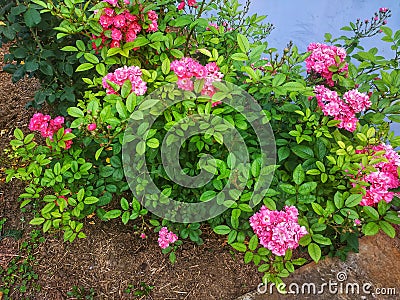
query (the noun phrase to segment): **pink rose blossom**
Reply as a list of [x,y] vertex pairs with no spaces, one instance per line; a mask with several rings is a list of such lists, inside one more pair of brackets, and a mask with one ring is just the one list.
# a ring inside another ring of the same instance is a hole
[[163,249],[167,248],[169,245],[177,241],[178,239],[177,235],[172,232],[168,231],[167,227],[162,227],[160,231],[159,230],[159,235],[158,242],[159,246]]
[[178,10],[180,10],[184,9],[185,5],[185,3],[183,0],[182,3],[181,1],[177,7]]
[[[314,72],[320,75],[326,79],[328,85],[333,86],[334,84],[332,77],[334,73],[328,69],[332,66],[338,67],[343,62],[347,55],[347,54],[344,48],[317,43],[311,43],[306,50],[312,53],[306,60],[306,67],[308,73]],[[345,65],[339,68],[338,73],[347,72],[348,68],[348,64],[346,62]],[[335,57],[339,57],[339,64],[336,60]]]
[[92,123],[88,125],[87,128],[88,131],[94,131],[97,127],[96,123]]
[[298,224],[298,212],[296,207],[292,206],[285,206],[285,211],[270,210],[264,206],[262,206],[259,212],[255,213],[250,219],[250,224],[253,230],[258,237],[261,245],[272,251],[272,253],[278,256],[283,256],[288,249],[294,249],[298,247],[300,238],[308,233],[305,227]]
[[147,90],[146,82],[143,81],[141,77],[142,76],[142,72],[139,67],[135,66],[129,67],[125,66],[117,69],[112,73],[107,74],[102,80],[103,86],[106,90],[106,94],[116,94],[116,91],[108,84],[107,80],[108,80],[122,87],[122,86],[126,80],[130,81],[132,85],[132,92],[139,96],[144,94]]

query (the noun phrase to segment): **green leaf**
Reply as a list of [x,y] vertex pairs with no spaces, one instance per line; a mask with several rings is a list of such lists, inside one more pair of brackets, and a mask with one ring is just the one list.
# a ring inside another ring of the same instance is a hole
[[29,27],[33,27],[41,22],[41,16],[39,12],[36,9],[30,8],[24,13],[24,20],[27,26]]
[[300,186],[298,190],[299,194],[303,195],[307,195],[311,193],[316,189],[317,185],[317,183],[315,182],[306,182]]
[[149,139],[146,143],[148,147],[155,149],[159,147],[159,140],[155,138],[150,138],[152,139]]
[[297,145],[292,148],[293,153],[300,157],[300,158],[307,159],[314,158],[314,153],[312,149],[306,146],[302,145]]
[[241,214],[241,210],[239,209],[234,209],[232,210],[231,219],[231,223],[233,228],[237,229],[239,226],[239,218]]
[[99,158],[101,154],[104,149],[104,147],[102,147],[98,149],[95,154],[95,159],[98,160],[98,158]]
[[389,237],[394,238],[396,234],[396,232],[393,226],[389,223],[385,221],[380,221],[379,224],[380,227]]
[[293,181],[298,185],[299,185],[304,182],[305,177],[305,173],[303,168],[301,164],[299,164],[295,169],[293,172]]
[[115,210],[117,209],[106,212],[103,216],[104,218],[109,219],[113,219],[118,218],[121,214],[121,210]]
[[359,205],[362,200],[362,195],[360,194],[352,194],[346,199],[345,204],[346,207],[353,207],[357,205]]
[[29,223],[31,225],[40,225],[45,222],[45,219],[43,218],[36,218],[32,219]]
[[76,70],[76,72],[80,72],[89,70],[93,68],[95,66],[91,63],[84,63],[80,65],[79,65]]
[[247,250],[247,248],[245,244],[236,242],[236,243],[231,244],[232,247],[236,250],[240,252],[246,252]]
[[248,56],[246,54],[242,53],[236,53],[231,56],[231,57],[233,60],[240,61],[246,61],[248,60]]
[[363,225],[362,230],[363,233],[368,236],[369,235],[374,235],[378,233],[380,228],[377,224],[373,222],[366,223],[368,224]]
[[247,37],[241,34],[238,34],[237,37],[237,39],[239,47],[243,53],[247,53],[250,49],[250,45],[248,40]]
[[99,199],[97,197],[91,196],[90,197],[86,197],[84,200],[84,203],[88,205],[89,205],[99,202]]
[[214,227],[213,231],[218,234],[222,235],[226,235],[230,233],[231,232],[231,228],[225,225],[219,225],[215,227]]
[[301,83],[297,82],[289,82],[285,84],[284,83],[283,88],[290,92],[295,91],[303,91],[305,90],[305,86]]
[[280,73],[276,75],[275,75],[272,81],[272,86],[275,87],[282,85],[285,81],[286,79],[286,75]]
[[320,259],[321,257],[321,251],[320,247],[316,244],[314,243],[310,243],[308,246],[308,252],[310,256],[317,264]]
[[292,185],[284,183],[280,184],[279,185],[280,189],[286,193],[294,195],[296,194],[296,188]]
[[362,209],[365,214],[373,220],[375,221],[379,220],[379,214],[376,210],[375,208],[368,206],[364,206],[363,209]]
[[72,46],[66,46],[62,48],[59,50],[64,51],[70,51],[77,52],[78,50],[76,47]]
[[94,54],[90,53],[86,53],[85,52],[84,57],[88,62],[95,64],[98,64],[99,62],[99,60]]
[[24,135],[21,129],[17,128],[14,130],[14,134],[15,138],[21,141],[24,140]]
[[330,239],[320,234],[316,234],[312,235],[313,242],[314,241],[319,244],[326,245],[331,245],[332,243]]
[[68,114],[73,117],[78,118],[82,118],[84,117],[84,113],[83,112],[80,108],[74,107],[69,107],[67,110]]
[[253,258],[254,254],[253,253],[248,251],[248,252],[245,253],[244,258],[244,263],[246,264],[251,262]]
[[339,209],[341,209],[344,205],[344,199],[342,194],[338,191],[337,191],[334,196],[334,200],[335,206]]
[[253,235],[250,240],[249,243],[249,245],[248,246],[251,251],[253,251],[257,248],[259,241],[257,235]]
[[121,198],[120,204],[121,202],[121,207],[122,209],[127,210],[129,209],[129,205],[128,201],[124,198]]
[[315,202],[314,202],[312,203],[311,204],[313,209],[317,214],[322,216],[324,213],[325,212],[321,205]]
[[164,75],[166,75],[170,73],[170,61],[167,57],[165,60],[163,60],[162,64],[161,69]]
[[207,201],[208,201],[215,197],[216,193],[215,191],[207,191],[203,193],[200,197],[200,201],[204,202]]

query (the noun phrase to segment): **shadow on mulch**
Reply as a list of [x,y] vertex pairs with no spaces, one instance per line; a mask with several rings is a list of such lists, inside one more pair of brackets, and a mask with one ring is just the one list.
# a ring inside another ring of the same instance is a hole
[[[34,252],[38,264],[33,268],[38,275],[37,283],[42,287],[39,293],[29,289],[22,295],[15,289],[10,292],[11,299],[75,299],[66,295],[75,286],[83,287],[87,291],[93,288],[95,294],[94,299],[233,299],[255,288],[261,281],[261,275],[254,265],[244,265],[242,256],[229,253],[230,247],[223,247],[224,241],[211,232],[206,234],[205,245],[197,246],[190,242],[185,242],[177,252],[177,261],[174,266],[169,262],[168,257],[162,254],[157,242],[157,237],[154,233],[146,232],[148,236],[144,241],[135,235],[132,226],[125,226],[116,221],[104,222],[93,219],[85,221],[85,232],[88,238],[71,243],[64,243],[60,235],[45,235],[46,241]],[[0,240],[0,268],[6,268],[12,258],[17,256],[20,243],[29,239],[29,233],[32,229],[28,223],[30,215],[21,213],[17,196],[23,192],[24,184],[17,181],[5,184],[4,169],[11,163],[2,150],[7,148],[12,137],[14,128],[18,127],[27,133],[29,120],[35,112],[33,109],[25,110],[25,105],[33,96],[34,92],[39,86],[36,81],[25,79],[13,85],[9,74],[0,71],[0,219],[7,218],[4,230],[16,229],[24,231],[23,239],[17,240],[8,237]],[[154,286],[149,296],[135,297],[133,289],[129,294],[124,291],[130,286],[139,287],[141,283]],[[3,47],[0,51],[0,67],[5,51]]]

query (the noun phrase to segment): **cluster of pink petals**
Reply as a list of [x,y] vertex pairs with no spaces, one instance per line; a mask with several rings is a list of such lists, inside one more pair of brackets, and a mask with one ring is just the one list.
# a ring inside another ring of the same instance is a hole
[[[311,51],[311,55],[306,59],[306,68],[308,73],[313,72],[320,74],[322,77],[326,79],[328,85],[334,86],[334,83],[332,79],[333,72],[329,71],[329,66],[334,66],[338,67],[343,62],[347,55],[345,49],[340,47],[332,46],[327,45],[319,43],[312,43],[308,46],[307,51]],[[347,63],[337,71],[340,73],[343,72],[347,72],[348,68],[348,64]],[[340,60],[338,64],[334,58],[338,56]]]
[[[209,26],[205,29],[209,31],[211,27],[215,28],[215,29],[219,30],[220,26],[220,25],[216,24],[218,23],[211,23],[213,22],[209,23]],[[227,22],[223,22],[221,26],[223,26],[225,28],[224,30],[225,32],[229,31],[233,31],[233,28],[229,27],[228,26],[227,28],[228,24]]]
[[144,94],[147,90],[146,82],[143,81],[141,77],[142,76],[142,72],[140,68],[136,66],[131,66],[129,67],[125,66],[115,70],[113,73],[108,73],[102,80],[102,84],[105,89],[107,94],[118,94],[107,81],[107,80],[116,84],[121,87],[127,79],[131,82],[132,88],[131,92],[139,96]]
[[384,7],[382,7],[378,10],[383,13],[384,13],[388,11],[388,8]]
[[298,224],[298,211],[296,207],[292,206],[285,206],[285,211],[270,210],[264,206],[262,206],[259,212],[250,217],[250,224],[253,230],[258,237],[261,245],[272,251],[272,253],[279,256],[283,256],[288,249],[294,249],[298,247],[300,238],[308,233],[305,227]]
[[159,235],[158,242],[159,246],[163,249],[167,248],[169,245],[177,241],[178,239],[177,235],[170,231],[168,231],[167,227],[162,227],[160,231],[159,230]]
[[[48,138],[53,141],[53,136],[57,131],[63,127],[64,121],[64,117],[58,116],[53,119],[48,115],[44,115],[41,113],[37,113],[32,116],[29,125],[29,129],[32,131],[39,131],[42,137]],[[65,149],[69,149],[72,144],[72,140],[69,140],[64,142],[66,146]],[[64,130],[64,134],[66,133],[70,133],[73,131],[69,128]]]
[[[196,7],[197,3],[197,1],[195,0],[186,0],[188,6],[192,6]],[[184,9],[185,5],[186,5],[184,0],[182,0],[177,7],[179,9],[177,10],[181,10]]]
[[[178,77],[178,81],[177,83],[178,87],[184,90],[193,91],[194,85],[192,78],[194,77],[198,79],[204,79],[205,81],[202,89],[201,94],[211,97],[216,93],[216,90],[212,83],[215,81],[221,81],[224,75],[219,72],[219,68],[215,62],[211,62],[204,66],[195,60],[189,57],[185,57],[181,59],[173,61],[171,64],[171,70],[173,70]],[[214,106],[218,104],[216,101],[213,105]]]
[[394,151],[391,145],[380,144],[376,146],[368,147],[356,153],[368,153],[374,159],[384,158],[386,161],[377,163],[372,166],[377,170],[365,175],[360,173],[360,178],[357,179],[370,184],[365,189],[365,194],[360,204],[363,206],[372,206],[384,199],[387,203],[392,201],[394,193],[388,190],[400,187],[400,182],[397,170],[400,165],[400,157],[398,153]]
[[343,101],[336,92],[329,89],[321,85],[317,85],[314,89],[319,106],[324,114],[325,115],[334,117],[335,120],[340,120],[341,122],[337,127],[353,132],[356,128],[358,121],[355,114],[363,111],[371,106],[371,103],[367,94],[361,93],[355,89],[351,90],[347,92],[343,95]]
[[[146,15],[133,15],[127,9],[118,14],[115,9],[111,7],[106,7],[103,11],[100,17],[99,22],[103,29],[103,31],[100,36],[93,36],[93,39],[101,38],[102,42],[99,48],[108,41],[111,35],[111,47],[120,47],[121,42],[132,42],[136,39],[138,34],[142,31],[142,29],[147,27],[146,32],[154,32],[158,30],[158,16],[156,12],[152,10],[148,11]],[[115,7],[118,3],[118,1],[109,0],[105,1]],[[92,48],[97,49],[96,45],[93,41]],[[129,4],[129,1],[126,1],[125,4]]]

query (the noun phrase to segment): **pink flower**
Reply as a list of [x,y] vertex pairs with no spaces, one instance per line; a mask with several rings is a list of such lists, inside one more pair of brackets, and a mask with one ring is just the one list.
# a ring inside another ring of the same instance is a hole
[[103,2],[106,2],[112,5],[112,6],[116,6],[118,4],[118,0],[103,0]]
[[124,27],[126,23],[125,19],[125,15],[124,14],[120,14],[118,15],[113,18],[113,23],[116,28],[120,28]]
[[124,0],[124,4],[128,4],[126,5],[130,4],[130,0]]
[[180,10],[184,9],[185,5],[185,2],[183,1],[181,2],[180,2],[177,8],[179,10]]
[[90,123],[92,124],[88,124],[87,129],[89,131],[93,131],[97,128],[97,124],[95,123]]
[[361,223],[362,222],[358,219],[355,219],[354,221],[355,225],[360,225]]
[[120,46],[120,42],[117,40],[113,40],[110,45],[111,48],[119,48]]
[[305,227],[298,224],[298,212],[296,207],[292,206],[285,206],[285,211],[270,210],[264,206],[262,206],[259,212],[255,213],[250,219],[250,224],[253,230],[258,237],[261,245],[272,251],[272,253],[279,256],[283,256],[288,249],[294,249],[298,247],[300,238],[308,233]]
[[[344,48],[317,43],[311,43],[306,50],[312,53],[306,60],[306,67],[308,73],[314,72],[322,76],[327,81],[328,85],[333,86],[334,84],[332,77],[334,73],[328,69],[332,66],[338,67],[338,73],[347,72],[348,68],[347,62],[342,68],[338,66],[343,62],[347,55],[347,54]],[[339,57],[339,62],[336,61],[335,57]]]
[[189,6],[195,6],[197,4],[196,0],[187,0],[188,7]]
[[[364,182],[370,185],[362,188],[365,190],[360,206],[373,206],[382,200],[386,201],[387,203],[391,202],[394,196],[394,193],[389,191],[391,189],[395,189],[400,187],[400,182],[397,170],[400,165],[400,157],[398,154],[390,145],[380,144],[380,145],[368,147],[356,153],[365,153],[372,157],[374,160],[383,158],[385,161],[376,163],[372,165],[376,170],[367,174],[360,173],[360,175],[356,178],[356,182],[359,181]],[[362,166],[361,170],[365,170],[365,166]]]
[[113,20],[112,17],[110,17],[106,15],[102,15],[99,20],[100,24],[103,28],[103,29],[107,29],[113,24]]
[[135,66],[129,67],[125,66],[117,69],[112,73],[110,73],[103,77],[102,82],[103,86],[106,90],[106,94],[115,94],[116,92],[109,84],[107,81],[108,80],[122,87],[122,86],[126,80],[130,80],[132,87],[132,92],[139,96],[144,94],[147,90],[146,82],[143,81],[141,77],[142,76],[142,72],[139,67]]
[[[66,151],[68,149],[72,147],[70,146],[74,143],[73,142],[72,140],[69,140],[65,141],[65,147]],[[64,130],[64,134],[71,133],[72,131],[72,129],[70,128],[68,128]]]
[[140,236],[140,238],[144,239],[148,238],[147,237],[145,233],[141,233]]
[[384,13],[388,11],[388,8],[384,7],[382,7],[378,10],[383,13]]
[[122,39],[122,34],[120,30],[116,29],[112,29],[111,36],[111,38],[115,41],[121,41]]
[[163,249],[167,248],[169,245],[177,241],[178,239],[177,235],[172,232],[168,231],[167,227],[162,227],[160,231],[159,230],[159,235],[158,242],[159,246]]
[[104,8],[104,10],[103,10],[106,16],[113,17],[115,15],[115,11],[111,8]]
[[330,90],[324,86],[319,85],[314,88],[319,106],[324,114],[325,115],[334,117],[335,120],[340,120],[341,122],[338,126],[339,128],[343,128],[348,131],[352,132],[356,129],[358,121],[355,114],[363,111],[371,106],[371,102],[369,100],[369,95],[361,93],[354,89],[347,92],[343,95],[344,102],[337,93],[337,92]]

